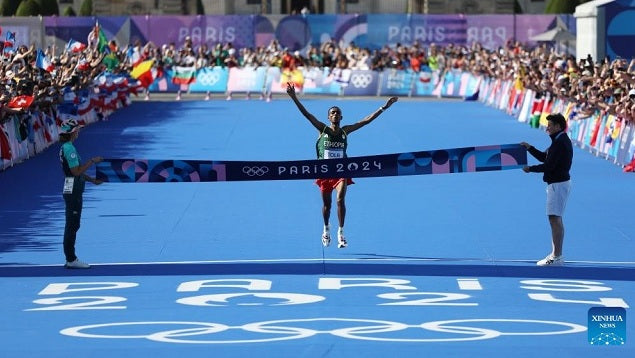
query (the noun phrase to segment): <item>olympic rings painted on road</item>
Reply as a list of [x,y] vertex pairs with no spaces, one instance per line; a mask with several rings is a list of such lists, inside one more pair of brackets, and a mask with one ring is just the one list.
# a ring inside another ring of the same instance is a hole
[[[399,322],[367,319],[343,318],[303,318],[299,319],[278,320],[248,323],[243,325],[235,326],[211,322],[161,321],[115,322],[72,327],[59,331],[63,335],[86,338],[123,339],[145,339],[168,343],[193,344],[236,344],[272,342],[307,338],[320,334],[326,334],[349,339],[389,342],[451,342],[485,340],[505,336],[525,336],[571,334],[586,331],[586,327],[568,322],[519,319],[492,318],[488,319],[464,319],[428,322],[417,324],[408,324]],[[530,325],[544,325],[561,327],[544,331],[523,330],[510,332],[489,328],[466,326],[463,324],[496,323]],[[151,332],[146,334],[97,333],[100,331],[117,330],[127,326],[148,326]],[[245,332],[267,335],[260,338],[246,339],[230,339],[226,333],[231,330],[244,332],[238,336],[245,336]],[[405,331],[411,329],[415,329],[413,338],[401,337],[392,337],[376,336],[379,334],[392,332]],[[458,336],[451,337],[431,338],[421,337],[421,331],[453,334]],[[210,335],[225,332],[224,339],[191,339],[187,337]],[[297,326],[301,324],[306,325],[313,323],[329,324],[330,329],[314,329]],[[152,329],[153,325],[163,328],[171,325],[187,327],[185,328],[160,330]],[[334,326],[345,324],[357,324],[354,326],[339,328]]]

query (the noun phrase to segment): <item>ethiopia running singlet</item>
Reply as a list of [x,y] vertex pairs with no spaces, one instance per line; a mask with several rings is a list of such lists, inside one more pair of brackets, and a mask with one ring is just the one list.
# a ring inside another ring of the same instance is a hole
[[[326,127],[319,136],[316,144],[317,158],[320,159],[337,159],[346,158],[347,139],[347,135],[344,130],[340,128],[339,132],[335,135],[330,135],[325,132]],[[317,179],[315,183],[319,186],[321,192],[330,192],[338,186],[341,181],[345,181],[348,186],[355,183],[349,178],[332,178],[330,179]]]
[[339,132],[335,135],[328,135],[324,129],[318,138],[316,145],[317,159],[329,159],[346,158],[347,138],[347,134],[340,128]]

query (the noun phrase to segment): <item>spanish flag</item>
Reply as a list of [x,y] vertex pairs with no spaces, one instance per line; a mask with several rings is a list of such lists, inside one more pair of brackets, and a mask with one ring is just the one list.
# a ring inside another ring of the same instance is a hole
[[292,70],[286,69],[282,71],[281,78],[281,82],[282,86],[286,89],[286,83],[291,82],[293,83],[295,87],[299,88],[303,88],[302,87],[304,83],[304,79],[302,71],[297,69]]
[[132,78],[139,80],[139,81],[143,87],[147,88],[153,83],[154,79],[152,73],[152,67],[154,63],[154,59],[150,60],[144,61],[134,67],[130,74]]

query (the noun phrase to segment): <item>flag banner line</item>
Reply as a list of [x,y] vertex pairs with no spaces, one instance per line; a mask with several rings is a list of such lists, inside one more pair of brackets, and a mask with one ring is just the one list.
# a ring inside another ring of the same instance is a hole
[[96,165],[96,176],[98,180],[114,183],[153,182],[200,182],[278,180],[292,180],[330,178],[356,178],[474,172],[506,170],[520,168],[527,164],[527,150],[518,144],[495,145],[434,150],[322,160],[270,161],[236,161],[190,160],[122,159],[105,159]]

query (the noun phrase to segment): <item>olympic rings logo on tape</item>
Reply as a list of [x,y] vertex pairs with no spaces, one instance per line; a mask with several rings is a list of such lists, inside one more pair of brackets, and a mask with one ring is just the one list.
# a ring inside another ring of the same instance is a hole
[[[416,324],[408,324],[399,322],[367,319],[341,318],[303,318],[257,322],[234,326],[211,322],[169,321],[149,321],[105,323],[72,327],[61,330],[62,335],[85,338],[120,339],[146,339],[159,342],[187,344],[237,344],[273,342],[308,338],[321,334],[326,334],[348,339],[387,342],[416,342],[421,343],[474,341],[497,338],[501,336],[530,336],[572,334],[586,331],[586,327],[568,322],[521,319],[504,319],[500,318],[482,319],[463,319],[427,322]],[[503,331],[492,328],[492,323],[500,323],[509,328],[512,324],[523,325],[540,325],[562,327],[542,331],[526,329]],[[451,337],[439,337],[437,333],[430,337],[421,336],[427,332],[446,333]],[[112,332],[132,332],[121,328],[135,326],[134,332],[143,332],[138,334]],[[223,339],[204,337],[223,332]],[[252,333],[258,333],[262,337],[246,338],[239,337],[253,337]],[[317,325],[316,329],[306,328],[312,323]],[[230,331],[236,331],[236,339],[232,338]],[[148,327],[148,332],[143,334],[144,326]],[[399,335],[389,335],[397,331]],[[204,336],[199,339],[193,338]]]
[[254,166],[252,167],[248,166],[244,166],[241,171],[251,177],[252,176],[262,176],[268,173],[269,172],[269,168],[265,166]]
[[372,81],[372,75],[368,74],[353,74],[350,81],[353,85],[354,87],[359,88],[365,88],[369,86]]

